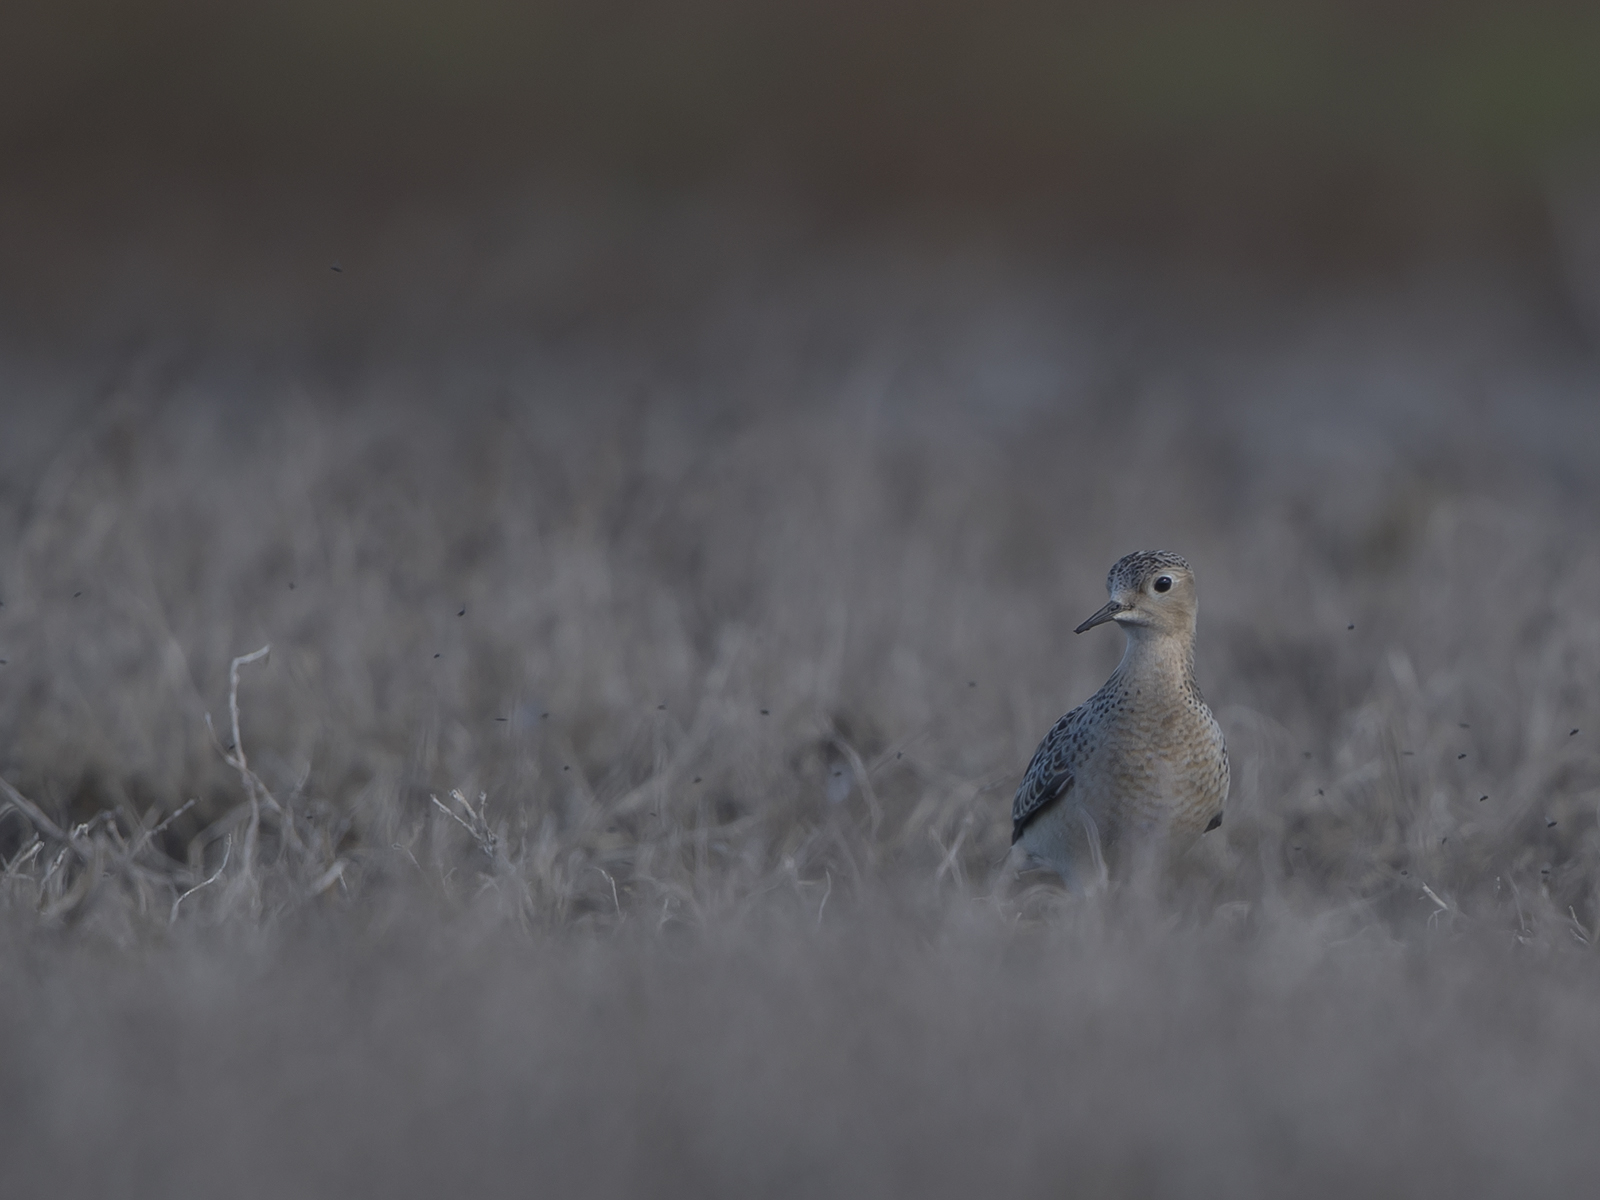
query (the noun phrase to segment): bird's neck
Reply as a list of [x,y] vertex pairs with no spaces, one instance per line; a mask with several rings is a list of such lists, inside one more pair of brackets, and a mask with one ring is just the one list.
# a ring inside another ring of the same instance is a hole
[[1117,669],[1117,675],[1126,680],[1160,680],[1178,684],[1193,685],[1194,679],[1193,634],[1159,633],[1142,629],[1126,628],[1127,641],[1123,657]]

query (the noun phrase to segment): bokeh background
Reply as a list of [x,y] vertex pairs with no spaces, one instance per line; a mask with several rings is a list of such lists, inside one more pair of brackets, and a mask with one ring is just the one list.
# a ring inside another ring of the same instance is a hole
[[[1600,16],[1581,4],[631,4],[34,5],[9,15],[0,50],[0,629],[0,1144],[15,1185],[62,1194],[696,1194],[1468,1195],[1583,1186],[1594,1172],[1600,845],[1600,476]],[[1201,581],[1200,681],[1228,736],[1235,776],[1225,823],[1163,878],[1075,898],[1041,880],[1001,887],[1011,792],[1042,732],[1101,683],[1121,650],[1111,629],[1073,637],[1121,553],[1159,546],[1187,554]]]

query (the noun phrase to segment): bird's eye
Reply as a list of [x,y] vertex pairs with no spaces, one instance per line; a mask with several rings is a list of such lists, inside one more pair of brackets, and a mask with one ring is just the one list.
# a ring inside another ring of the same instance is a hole
[[1162,575],[1156,579],[1153,586],[1155,591],[1162,593],[1167,592],[1172,587],[1173,581],[1171,577],[1167,575]]

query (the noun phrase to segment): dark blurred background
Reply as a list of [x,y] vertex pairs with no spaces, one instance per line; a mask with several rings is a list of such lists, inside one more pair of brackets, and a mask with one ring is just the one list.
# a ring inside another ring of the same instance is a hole
[[[3,270],[11,315],[35,313],[105,265],[112,246],[160,227],[199,258],[173,270],[214,271],[217,239],[235,248],[235,270],[252,271],[291,241],[329,251],[398,205],[473,213],[532,176],[647,206],[706,189],[775,198],[831,225],[894,214],[1000,231],[1023,221],[1076,244],[1127,246],[1171,260],[1348,279],[1461,253],[1505,255],[1544,271],[1553,266],[1551,194],[1582,174],[1600,124],[1600,14],[1592,5],[1543,3],[1250,3],[834,2],[828,0],[391,3],[351,0],[257,5],[71,0],[12,7],[0,53],[0,151],[4,164]],[[197,250],[189,207],[223,223]]]

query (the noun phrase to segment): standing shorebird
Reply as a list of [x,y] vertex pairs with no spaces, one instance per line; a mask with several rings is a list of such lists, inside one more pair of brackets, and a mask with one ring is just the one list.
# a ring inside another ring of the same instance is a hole
[[1017,791],[1012,807],[1014,853],[1021,851],[1019,868],[1033,863],[1054,869],[1072,887],[1105,875],[1107,860],[1115,864],[1133,857],[1182,852],[1202,834],[1220,826],[1231,777],[1223,736],[1195,681],[1193,659],[1197,606],[1195,579],[1186,559],[1169,552],[1136,552],[1119,559],[1106,578],[1109,601],[1074,632],[1115,620],[1126,634],[1126,649],[1117,669],[1093,697],[1058,720],[1040,744]]

